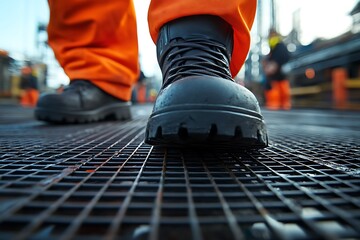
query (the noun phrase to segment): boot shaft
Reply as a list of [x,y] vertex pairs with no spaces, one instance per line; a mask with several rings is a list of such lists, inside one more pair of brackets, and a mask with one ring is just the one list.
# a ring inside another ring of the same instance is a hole
[[158,60],[164,49],[172,40],[177,39],[181,39],[185,40],[192,39],[199,39],[199,38],[212,40],[217,42],[225,46],[227,50],[227,56],[230,61],[233,48],[233,31],[231,26],[225,21],[219,17],[210,15],[199,15],[195,16],[192,16],[176,19],[164,25],[161,29],[158,37],[157,44],[157,52]]
[[233,46],[233,32],[232,28],[227,22],[216,16],[206,15],[199,15],[197,16],[185,17],[171,21],[163,26],[159,34],[157,45],[157,53],[158,61],[162,71],[164,80],[164,85],[167,85],[177,80],[187,76],[202,75],[214,76],[232,80],[229,67]]

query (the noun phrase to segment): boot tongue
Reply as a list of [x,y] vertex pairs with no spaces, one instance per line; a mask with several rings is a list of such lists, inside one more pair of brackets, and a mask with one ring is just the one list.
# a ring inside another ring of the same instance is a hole
[[199,15],[193,16],[180,18],[172,21],[164,25],[161,30],[159,36],[157,44],[158,54],[158,58],[162,52],[165,46],[172,40],[180,38],[185,40],[190,39],[209,39],[218,42],[222,44],[226,47],[229,59],[231,58],[231,56],[233,45],[233,31],[231,26],[225,21],[219,17],[210,15]]

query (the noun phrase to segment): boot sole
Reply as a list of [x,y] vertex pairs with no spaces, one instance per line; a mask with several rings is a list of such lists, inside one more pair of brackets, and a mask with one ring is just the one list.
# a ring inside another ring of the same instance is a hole
[[163,111],[152,114],[149,119],[145,135],[145,142],[152,145],[188,147],[207,147],[239,149],[258,149],[268,147],[268,138],[265,124],[261,115],[255,112],[240,108],[225,106],[191,106],[167,108]]
[[64,111],[45,108],[41,107],[37,107],[34,112],[35,118],[41,121],[56,123],[86,123],[95,122],[108,119],[117,120],[127,120],[131,119],[130,102],[125,102],[127,103],[113,104],[107,105],[97,109],[85,111]]

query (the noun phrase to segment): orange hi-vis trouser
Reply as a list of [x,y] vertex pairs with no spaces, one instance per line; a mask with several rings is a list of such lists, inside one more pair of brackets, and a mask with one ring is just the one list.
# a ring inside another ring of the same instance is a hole
[[[87,79],[108,93],[122,100],[129,100],[131,96],[132,85],[136,82],[139,72],[136,20],[134,6],[132,0],[105,0],[99,1],[77,0],[49,0],[50,12],[50,21],[48,27],[49,44],[54,51],[56,57],[66,73],[71,80],[80,79]],[[256,0],[227,0],[225,4],[223,0],[152,0],[149,9],[148,17],[149,29],[152,39],[156,43],[160,28],[169,21],[186,16],[207,14],[219,16],[228,22],[234,29],[234,45],[230,68],[233,75],[237,74],[243,64],[249,49],[250,41],[250,32],[256,12]]]
[[291,108],[291,99],[290,86],[289,81],[285,79],[286,80],[276,81],[272,81],[271,84],[271,89],[266,91],[265,92],[266,103],[266,107],[271,110],[277,110],[281,109],[286,110],[290,110]]
[[37,103],[39,96],[39,92],[37,89],[33,89],[29,88],[31,89],[26,89],[22,91],[22,93],[20,97],[20,104],[24,107],[35,107]]

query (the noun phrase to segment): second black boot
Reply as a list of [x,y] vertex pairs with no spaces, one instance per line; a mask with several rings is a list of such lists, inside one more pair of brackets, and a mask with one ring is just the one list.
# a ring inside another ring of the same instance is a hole
[[74,80],[66,87],[62,93],[49,93],[41,96],[37,104],[35,111],[35,117],[39,120],[54,123],[83,123],[100,121],[106,119],[123,120],[127,120],[131,118],[130,106],[130,102],[123,101],[108,94],[87,80]]
[[259,105],[255,97],[250,91],[234,82],[231,76],[229,68],[233,45],[233,31],[231,26],[219,17],[207,15],[201,15],[176,19],[163,26],[159,34],[157,45],[158,61],[163,74],[163,85],[156,100],[153,111],[147,123],[145,141],[151,145],[172,146],[195,146],[240,149],[252,149],[263,148],[268,145],[268,138],[265,124],[261,114]]

